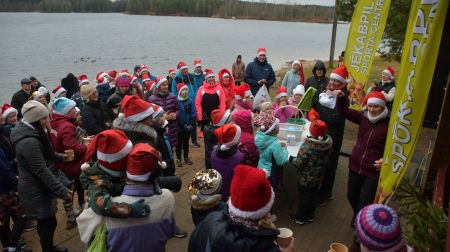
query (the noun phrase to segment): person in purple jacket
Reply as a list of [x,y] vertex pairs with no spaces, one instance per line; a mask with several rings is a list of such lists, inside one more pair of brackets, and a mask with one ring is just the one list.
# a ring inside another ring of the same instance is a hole
[[347,197],[353,209],[354,217],[363,208],[373,202],[376,193],[382,161],[383,154],[389,125],[389,114],[384,95],[380,92],[373,92],[368,95],[363,102],[361,111],[354,110],[348,108],[348,98],[341,90],[337,90],[332,93],[338,97],[337,102],[337,107],[340,114],[345,118],[359,125],[357,141],[352,151],[349,161],[349,171],[348,190]]
[[177,118],[176,113],[179,108],[177,97],[171,93],[170,93],[169,89],[169,85],[167,79],[163,76],[158,76],[155,82],[156,93],[150,96],[150,97],[147,101],[161,106],[166,113],[166,118],[169,123],[168,126],[168,134],[170,142],[171,148],[175,147],[177,144]]
[[217,137],[218,141],[218,145],[214,148],[211,154],[211,167],[216,170],[221,174],[222,178],[222,186],[220,192],[223,201],[227,201],[230,194],[230,187],[232,178],[234,174],[234,170],[235,166],[244,162],[245,154],[238,150],[238,145],[240,141],[241,133],[241,128],[235,124],[225,124],[214,131],[214,133]]

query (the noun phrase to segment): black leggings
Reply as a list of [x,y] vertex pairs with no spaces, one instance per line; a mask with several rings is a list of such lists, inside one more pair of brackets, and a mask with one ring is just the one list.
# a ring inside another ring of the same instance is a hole
[[54,246],[53,243],[54,232],[55,232],[57,224],[57,220],[55,214],[54,216],[44,219],[38,219],[37,224],[37,230],[40,240],[42,251],[43,252],[49,252],[53,251]]
[[378,184],[378,179],[370,178],[366,176],[362,175],[350,170],[348,180],[348,190],[347,197],[352,207],[355,216],[364,207],[373,203],[375,197]]
[[183,156],[184,158],[188,158],[189,152],[189,144],[190,134],[191,132],[183,130],[179,131],[177,136],[176,155],[177,159],[181,159],[181,152],[183,149]]
[[[7,215],[2,221],[3,223],[4,224],[0,226],[0,237],[3,248],[12,247],[18,247],[18,242],[27,222],[27,218],[25,215],[17,216]],[[11,231],[10,227],[10,216],[14,221],[14,225]]]

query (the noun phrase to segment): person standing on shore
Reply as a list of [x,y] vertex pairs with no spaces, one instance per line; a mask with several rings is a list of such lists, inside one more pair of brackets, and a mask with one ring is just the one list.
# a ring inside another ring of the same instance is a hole
[[305,90],[308,90],[309,87],[313,87],[318,90],[317,91],[315,95],[315,99],[319,100],[319,94],[326,90],[329,80],[325,75],[326,75],[326,69],[325,65],[322,61],[318,60],[315,64],[312,70],[313,76],[310,76],[306,81],[305,86]]
[[286,72],[286,73],[282,81],[282,82],[281,86],[286,87],[288,95],[290,96],[293,94],[293,90],[299,85],[303,85],[304,79],[303,67],[302,66],[300,61],[296,60],[295,60],[292,65],[292,69]]
[[[36,77],[32,76],[31,75],[29,79],[33,82],[31,82],[31,88],[33,92],[35,91],[39,91],[40,88],[43,87],[45,88],[45,86],[40,83],[39,80],[36,79]],[[47,104],[50,100],[50,94],[47,92],[45,95],[42,91],[41,93],[43,93],[47,101]]]
[[235,83],[236,86],[240,86],[242,84],[240,83],[244,81],[245,66],[245,64],[242,60],[242,56],[240,55],[238,55],[235,62],[232,65],[232,73]]
[[[197,89],[197,90],[202,86],[204,81],[205,81],[205,75],[203,72],[202,67],[202,63],[200,59],[196,59],[195,61],[194,59],[194,71],[193,76],[194,80],[194,84]],[[198,142],[197,135],[197,124],[195,119],[194,121],[193,128],[191,132],[191,141],[194,146],[198,148],[201,146]],[[196,95],[192,96],[194,97],[189,96],[192,100],[195,105],[195,103]]]
[[11,101],[11,106],[15,108],[18,112],[18,118],[21,119],[22,115],[21,111],[22,107],[29,99],[31,95],[31,80],[27,78],[25,78],[21,80],[21,89],[14,94]]
[[270,87],[275,83],[276,79],[275,73],[271,65],[267,62],[266,53],[266,48],[259,48],[257,51],[257,57],[255,57],[253,61],[248,64],[245,71],[244,81],[250,85],[252,93],[254,97],[262,85],[266,85],[268,91]]

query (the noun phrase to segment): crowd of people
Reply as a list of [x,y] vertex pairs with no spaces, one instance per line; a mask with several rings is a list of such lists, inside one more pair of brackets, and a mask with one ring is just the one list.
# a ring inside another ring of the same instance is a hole
[[[81,239],[90,247],[105,229],[109,251],[143,251],[148,248],[164,252],[166,241],[173,237],[185,237],[188,233],[176,225],[174,192],[180,191],[181,181],[175,172],[180,167],[193,165],[189,150],[190,145],[200,149],[199,139],[203,138],[205,169],[197,173],[189,186],[192,220],[196,227],[190,238],[189,251],[295,251],[294,237],[286,248],[277,245],[276,216],[270,213],[284,169],[296,169],[298,189],[298,209],[288,217],[297,226],[315,222],[315,208],[333,199],[333,188],[346,119],[359,125],[358,136],[349,161],[348,198],[355,216],[350,224],[358,229],[356,243],[372,252],[369,242],[377,243],[373,251],[404,251],[391,248],[406,249],[394,211],[383,206],[373,206],[383,210],[371,209],[377,186],[389,121],[390,110],[395,92],[394,71],[389,66],[383,73],[381,82],[371,87],[360,111],[350,109],[347,88],[348,71],[341,65],[327,77],[324,63],[318,60],[312,71],[313,75],[306,79],[301,61],[295,61],[278,88],[273,102],[254,103],[254,97],[264,85],[268,89],[276,83],[276,76],[266,57],[266,48],[258,48],[256,58],[246,66],[239,55],[230,70],[223,68],[215,74],[212,69],[203,68],[201,60],[194,60],[192,74],[186,62],[178,62],[176,70],[170,69],[167,76],[155,76],[146,65],[136,65],[133,70],[99,72],[93,82],[83,73],[77,77],[70,72],[51,93],[34,77],[21,79],[21,89],[14,94],[10,103],[2,106],[0,116],[0,149],[1,177],[0,196],[1,240],[5,251],[29,251],[19,240],[28,220],[36,220],[40,244],[43,252],[68,250],[54,245],[53,238],[56,227],[56,198],[62,199],[67,219],[66,229],[78,228]],[[278,138],[280,124],[298,116],[298,106],[309,87],[317,90],[306,118],[310,123],[308,134],[296,156],[290,156],[285,143]],[[396,232],[389,245],[365,232],[380,234],[364,218],[376,218],[370,212],[376,212],[380,220],[389,217],[389,223]],[[11,230],[10,217],[15,222]],[[74,193],[78,198],[74,207]]]

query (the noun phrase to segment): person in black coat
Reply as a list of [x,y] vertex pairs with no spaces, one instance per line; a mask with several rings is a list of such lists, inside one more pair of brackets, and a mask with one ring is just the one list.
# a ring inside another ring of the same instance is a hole
[[80,88],[79,86],[79,82],[75,75],[72,73],[68,73],[66,77],[61,80],[61,85],[65,90],[66,88],[67,93],[66,97],[69,98],[71,98],[74,94],[78,92]]
[[327,86],[329,82],[329,78],[326,77],[326,69],[325,65],[322,61],[318,60],[315,64],[312,70],[313,76],[311,76],[306,80],[305,85],[305,90],[306,90],[310,87],[317,89],[317,91],[315,95],[315,99],[319,99],[319,94],[326,90]]
[[85,104],[82,109],[81,114],[81,125],[85,130],[87,135],[95,135],[101,132],[107,128],[106,123],[108,116],[104,104],[99,100],[98,93],[94,85],[91,84],[87,85],[83,85],[81,88],[80,93],[84,100]]
[[31,82],[32,82],[29,78],[25,78],[21,80],[21,90],[17,91],[13,96],[11,102],[11,106],[15,108],[18,112],[18,118],[20,119],[22,118],[21,109],[24,104],[28,101],[32,93]]
[[274,84],[276,80],[276,76],[274,71],[271,65],[267,62],[266,53],[266,48],[259,48],[257,52],[257,57],[254,58],[253,62],[250,62],[246,67],[245,71],[244,82],[250,85],[252,94],[255,96],[258,91],[262,85],[266,85],[268,91],[270,87]]

